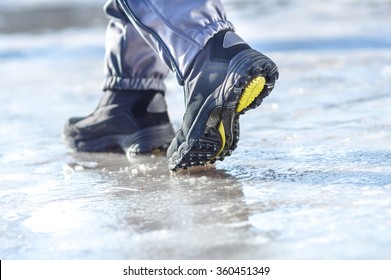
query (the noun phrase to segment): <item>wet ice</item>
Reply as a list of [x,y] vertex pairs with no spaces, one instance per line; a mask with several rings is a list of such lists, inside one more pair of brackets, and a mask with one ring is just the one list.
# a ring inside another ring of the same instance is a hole
[[[231,157],[215,165],[182,172],[170,173],[163,153],[130,157],[120,154],[73,153],[62,143],[60,134],[64,121],[70,116],[87,114],[94,109],[100,97],[104,48],[104,19],[94,27],[84,26],[36,32],[0,34],[0,195],[2,203],[0,218],[0,259],[7,259],[238,259],[386,259],[390,258],[391,230],[391,121],[389,114],[391,81],[390,22],[388,12],[391,1],[339,1],[320,4],[304,1],[281,1],[266,6],[260,2],[253,2],[251,11],[237,10],[238,1],[227,1],[227,8],[240,33],[256,47],[266,52],[279,66],[281,77],[274,90],[261,107],[241,117],[241,136],[238,148]],[[183,112],[181,91],[172,75],[168,82],[168,104],[174,127],[179,128]],[[254,22],[259,26],[272,26],[265,32],[254,32]],[[256,11],[266,10],[252,21],[248,20]],[[2,11],[6,11],[8,1],[2,1]],[[280,20],[289,14],[290,22]]]

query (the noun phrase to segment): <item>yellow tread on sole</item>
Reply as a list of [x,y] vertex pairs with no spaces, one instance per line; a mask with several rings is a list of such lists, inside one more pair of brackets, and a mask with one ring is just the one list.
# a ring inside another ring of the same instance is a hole
[[236,111],[238,113],[242,112],[245,109],[251,104],[264,88],[266,81],[264,77],[256,77],[248,84],[244,90],[240,99],[237,106]]
[[219,156],[223,150],[225,146],[226,142],[226,139],[224,126],[222,121],[221,121],[218,127],[218,131],[221,138],[221,147],[217,154],[210,160],[212,160]]
[[[245,109],[251,104],[264,88],[266,81],[264,77],[256,77],[248,84],[244,90],[236,108],[236,112],[239,113]],[[211,160],[215,159],[216,158],[220,155],[224,148],[226,143],[225,129],[222,121],[221,120],[217,129],[221,138],[221,147],[219,151],[217,153]]]

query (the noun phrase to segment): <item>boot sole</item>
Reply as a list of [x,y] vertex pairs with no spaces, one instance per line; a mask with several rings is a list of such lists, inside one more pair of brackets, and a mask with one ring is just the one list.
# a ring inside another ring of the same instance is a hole
[[253,50],[245,50],[234,57],[230,64],[228,73],[240,73],[232,76],[233,82],[227,81],[226,85],[230,85],[226,90],[222,89],[218,95],[213,95],[205,101],[196,119],[195,123],[188,134],[187,139],[169,159],[169,168],[174,171],[181,169],[187,169],[193,166],[201,166],[209,163],[213,163],[217,160],[224,160],[225,156],[230,156],[237,146],[240,132],[239,125],[239,117],[246,112],[259,106],[265,97],[269,95],[278,77],[277,67],[270,59]]
[[128,155],[135,154],[142,154],[149,153],[157,149],[167,149],[167,148],[175,135],[173,130],[171,124],[165,124],[146,128],[138,131],[132,134],[109,135],[86,141],[76,141],[73,139],[69,139],[73,141],[70,143],[71,147],[78,151],[91,152],[99,152],[122,151]]

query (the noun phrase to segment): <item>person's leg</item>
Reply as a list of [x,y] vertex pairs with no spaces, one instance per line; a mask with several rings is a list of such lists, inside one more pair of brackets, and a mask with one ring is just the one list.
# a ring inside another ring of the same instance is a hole
[[164,80],[169,72],[169,69],[138,33],[118,6],[117,1],[109,1],[104,8],[111,20],[108,25],[106,35],[105,73],[106,77],[103,87],[104,94],[96,110],[90,115],[86,117],[78,117],[69,119],[64,128],[64,138],[73,149],[81,151],[99,151],[122,150],[129,153],[147,153],[157,148],[167,148],[173,137],[174,133],[168,117],[166,103],[164,98],[165,88]]
[[175,170],[222,160],[235,149],[239,138],[239,116],[250,109],[257,107],[273,88],[278,76],[277,67],[268,57],[253,49],[234,33],[234,27],[226,18],[222,3],[218,0],[118,0],[124,11],[143,37],[159,54],[164,61],[176,72],[179,82],[184,85],[186,109],[182,125],[169,147],[167,154],[170,169]]
[[234,30],[233,24],[227,20],[224,9],[220,1],[210,0],[193,0],[195,1],[181,0],[177,1],[171,0],[117,0],[126,14],[143,37],[162,58],[169,67],[175,72],[180,83],[184,82],[187,73],[191,67],[191,64],[195,57],[204,47],[209,39],[218,32],[224,30]]
[[153,50],[129,21],[127,17],[123,12],[116,0],[111,0],[105,5],[104,9],[110,20],[106,31],[105,44],[105,66],[104,71],[106,75],[106,80],[104,84],[104,90],[111,90],[116,89],[121,90],[153,90],[166,91],[164,80],[167,76],[170,70],[160,58],[157,53]]

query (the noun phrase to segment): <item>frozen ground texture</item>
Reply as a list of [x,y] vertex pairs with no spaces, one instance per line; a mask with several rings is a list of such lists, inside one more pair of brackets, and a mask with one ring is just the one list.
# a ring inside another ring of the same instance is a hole
[[[0,259],[314,259],[391,259],[391,29],[391,1],[361,1],[355,0],[316,2],[308,0],[294,1],[246,1],[249,5],[242,5],[242,1],[226,1],[228,12],[241,34],[255,47],[264,51],[279,64],[281,77],[274,91],[259,109],[249,112],[241,118],[241,138],[238,148],[232,156],[212,167],[185,172],[169,173],[164,155],[138,156],[128,160],[124,155],[72,153],[62,142],[60,134],[64,121],[70,116],[91,113],[100,97],[105,21],[94,1],[81,1],[85,10],[93,9],[93,25],[78,13],[69,13],[75,9],[60,1],[18,1],[18,7],[13,6],[14,1],[1,0],[0,9],[0,164]],[[177,128],[182,118],[182,93],[172,76],[168,82],[168,99],[172,121]],[[35,12],[31,20],[41,18],[41,22],[12,28],[10,20],[31,10]],[[53,12],[58,13],[56,24],[51,25]]]

